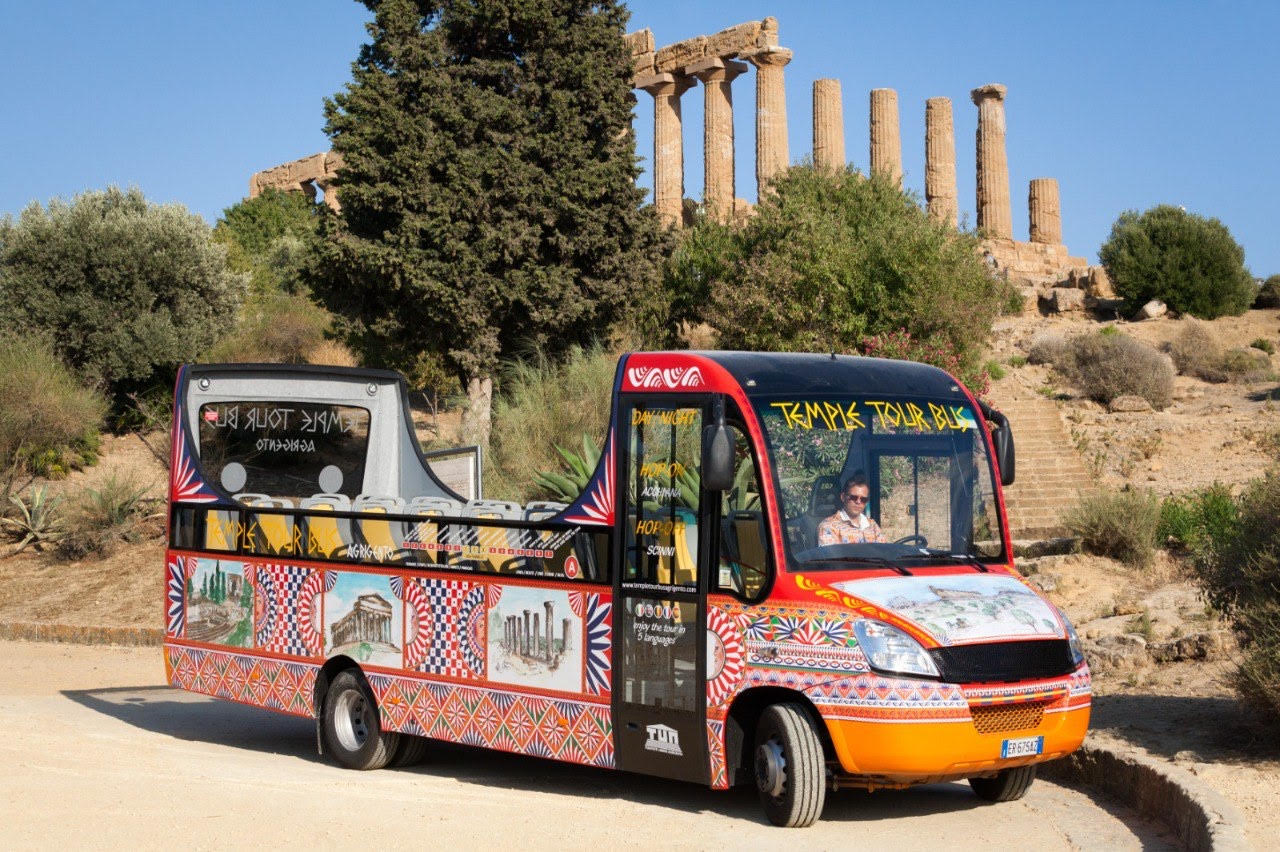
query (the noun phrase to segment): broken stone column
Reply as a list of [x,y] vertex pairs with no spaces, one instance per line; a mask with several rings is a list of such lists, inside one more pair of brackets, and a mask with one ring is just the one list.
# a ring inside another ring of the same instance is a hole
[[784,75],[783,69],[793,56],[792,50],[776,46],[777,21],[767,17],[762,23],[761,41],[766,45],[739,55],[756,67],[756,174],[759,194],[766,193],[769,181],[789,167]]
[[925,181],[925,192],[928,211],[931,217],[955,227],[958,223],[958,200],[956,172],[954,130],[951,99],[944,97],[937,97],[926,100]]
[[845,169],[846,161],[843,127],[841,87],[839,80],[829,78],[816,80],[813,85],[813,162],[816,169],[831,172]]
[[551,662],[553,658],[554,616],[554,604],[550,601],[544,601],[545,617],[544,627],[545,631],[545,642],[546,646],[544,652],[546,662]]
[[1004,104],[1007,88],[999,84],[989,84],[972,90],[971,97],[979,112],[976,136],[977,182],[976,203],[978,228],[993,238],[1012,239],[1011,208],[1005,137],[1006,133]]
[[1029,206],[1030,242],[1056,245],[1062,243],[1060,203],[1058,181],[1052,178],[1037,178],[1030,181],[1028,202]]
[[745,63],[708,56],[686,67],[686,72],[703,82],[704,94],[704,200],[708,214],[717,221],[726,222],[732,218],[735,196],[734,131],[731,82],[749,68]]
[[650,93],[654,99],[654,145],[653,168],[654,202],[660,221],[667,227],[677,227],[682,223],[684,190],[682,124],[680,97],[692,84],[692,78],[671,73],[657,73],[636,79],[636,87]]
[[901,148],[897,92],[892,89],[881,88],[872,90],[870,94],[870,173],[886,175],[895,182],[900,183],[902,178]]

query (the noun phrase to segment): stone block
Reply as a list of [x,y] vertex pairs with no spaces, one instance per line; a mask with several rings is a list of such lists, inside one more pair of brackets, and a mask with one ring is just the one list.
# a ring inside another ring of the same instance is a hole
[[1053,288],[1049,296],[1049,307],[1053,312],[1060,313],[1079,311],[1083,311],[1085,307],[1084,292],[1080,290],[1068,288]]
[[1153,299],[1144,305],[1139,311],[1136,318],[1139,320],[1155,319],[1166,314],[1168,309],[1166,304],[1159,300]]
[[1220,657],[1226,645],[1222,631],[1207,631],[1153,644],[1148,649],[1153,660],[1157,662],[1198,661],[1214,660]]
[[653,53],[655,49],[654,37],[651,29],[645,28],[631,33],[627,33],[624,37],[624,42],[633,56],[645,53]]
[[1086,293],[1096,299],[1112,299],[1116,297],[1113,287],[1105,270],[1102,266],[1090,266],[1087,273]]
[[1108,406],[1108,411],[1113,413],[1126,412],[1144,412],[1151,411],[1152,407],[1149,401],[1142,397],[1135,395],[1121,395],[1111,400]]
[[698,36],[663,47],[655,52],[655,67],[659,73],[668,73],[678,71],[691,62],[705,55],[708,40],[706,36]]
[[761,29],[761,21],[748,21],[725,29],[707,37],[706,50],[706,56],[731,57],[742,51],[756,47]]
[[633,73],[636,78],[650,76],[655,73],[655,52],[647,52],[639,54],[633,54],[632,58],[633,66]]
[[776,18],[772,16],[768,16],[760,22],[761,28],[756,41],[756,46],[762,48],[771,47],[775,47],[779,45],[778,22]]

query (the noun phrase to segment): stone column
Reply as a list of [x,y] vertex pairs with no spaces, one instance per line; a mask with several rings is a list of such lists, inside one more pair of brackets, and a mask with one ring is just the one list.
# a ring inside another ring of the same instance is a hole
[[841,88],[839,80],[828,78],[816,80],[813,85],[813,162],[816,169],[833,172],[844,169],[847,163],[844,143]]
[[571,619],[565,617],[562,621],[562,633],[563,637],[562,646],[562,651],[567,652],[570,647],[570,631]]
[[636,87],[646,91],[654,97],[654,147],[653,166],[654,204],[660,219],[667,227],[679,227],[683,219],[683,204],[684,192],[682,122],[680,96],[694,83],[691,77],[669,73],[659,73],[635,79]]
[[1008,168],[1005,141],[1006,130],[1004,104],[1007,88],[999,84],[989,84],[972,90],[971,97],[979,111],[976,138],[977,182],[976,203],[978,228],[992,238],[1012,239],[1011,209]]
[[1029,187],[1029,202],[1030,242],[1056,245],[1062,243],[1059,189],[1057,180],[1052,178],[1038,178],[1031,181]]
[[883,174],[900,185],[902,178],[902,165],[898,102],[896,90],[883,88],[872,90],[870,94],[870,170],[872,174]]
[[553,652],[554,622],[553,618],[554,614],[553,610],[554,604],[550,601],[544,601],[545,615],[544,627],[546,647],[545,650],[545,658],[549,663],[553,658]]
[[532,618],[532,631],[531,638],[530,655],[536,657],[538,654],[538,643],[541,635],[540,626],[540,615],[534,611]]
[[769,181],[788,168],[789,162],[784,79],[783,69],[793,56],[791,49],[769,46],[739,55],[756,67],[756,171],[758,195],[766,193]]
[[707,57],[686,67],[686,72],[702,81],[704,90],[704,187],[703,200],[709,215],[722,223],[732,218],[735,198],[734,131],[731,82],[749,68],[746,64],[716,57]]
[[925,190],[928,211],[931,217],[955,228],[958,223],[958,199],[956,177],[954,130],[951,99],[943,97],[929,98],[926,103],[926,129],[925,152],[926,159]]
[[531,621],[530,616],[531,614],[529,610],[523,610],[522,653],[528,656],[529,652],[529,645]]

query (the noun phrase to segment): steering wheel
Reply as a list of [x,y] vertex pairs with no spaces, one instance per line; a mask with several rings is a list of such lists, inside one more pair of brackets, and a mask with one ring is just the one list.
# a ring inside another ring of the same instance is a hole
[[927,547],[928,543],[925,537],[917,534],[913,534],[898,539],[892,542],[894,545],[917,545],[922,548]]

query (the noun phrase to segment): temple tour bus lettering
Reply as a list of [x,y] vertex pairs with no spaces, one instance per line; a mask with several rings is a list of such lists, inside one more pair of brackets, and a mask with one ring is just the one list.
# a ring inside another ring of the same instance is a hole
[[[768,821],[780,826],[810,825],[837,791],[966,779],[977,796],[994,802],[1021,798],[1041,764],[1079,748],[1090,721],[1091,675],[1072,624],[1016,570],[1001,487],[1013,482],[1013,443],[1008,420],[940,369],[908,362],[812,354],[640,352],[619,359],[599,461],[571,499],[516,501],[485,493],[479,454],[472,479],[454,490],[419,449],[403,376],[389,371],[302,365],[185,365],[176,384],[164,583],[164,666],[172,686],[311,719],[321,753],[355,770],[413,763],[438,740],[727,788],[753,785]],[[537,497],[534,482],[510,487]]]

